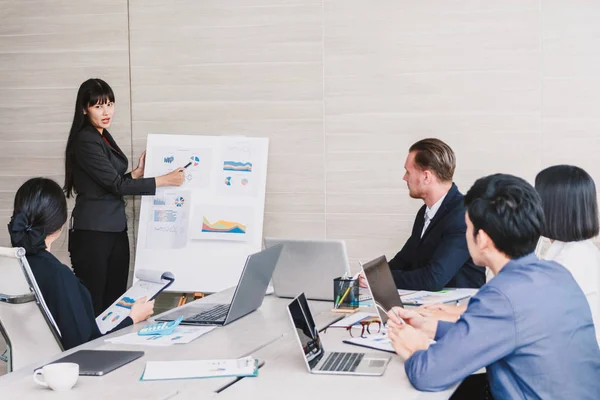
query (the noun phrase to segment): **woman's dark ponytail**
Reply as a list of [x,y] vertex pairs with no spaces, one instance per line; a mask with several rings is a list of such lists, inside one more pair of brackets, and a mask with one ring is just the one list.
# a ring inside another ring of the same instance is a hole
[[18,190],[15,197],[13,214],[8,227],[12,247],[22,247],[30,254],[34,254],[46,248],[45,242],[47,235],[57,232],[65,224],[67,217],[67,206],[65,197],[60,186],[52,180],[44,178],[32,178],[23,184]]

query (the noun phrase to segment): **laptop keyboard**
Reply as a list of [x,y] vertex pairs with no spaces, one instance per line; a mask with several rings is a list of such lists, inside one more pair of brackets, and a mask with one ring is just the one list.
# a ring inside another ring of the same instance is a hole
[[203,311],[199,313],[194,316],[187,318],[187,320],[198,321],[220,321],[224,320],[229,310],[230,305],[226,304],[222,304]]
[[325,371],[350,372],[354,372],[364,357],[365,353],[344,353],[332,352],[327,358],[320,370]]

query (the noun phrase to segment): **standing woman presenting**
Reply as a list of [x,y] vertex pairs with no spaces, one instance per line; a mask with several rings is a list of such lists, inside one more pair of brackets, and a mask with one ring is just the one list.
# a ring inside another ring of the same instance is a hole
[[74,272],[91,293],[94,311],[97,316],[126,291],[130,257],[124,195],[155,195],[156,187],[167,186],[180,186],[184,180],[183,168],[179,168],[168,174],[154,178],[144,178],[145,152],[141,155],[137,168],[127,173],[128,159],[107,130],[110,126],[114,112],[115,95],[109,85],[101,79],[89,79],[80,86],[77,96],[74,117],[66,148],[64,190],[68,199],[76,194],[76,202],[72,215],[69,243],[69,251]]

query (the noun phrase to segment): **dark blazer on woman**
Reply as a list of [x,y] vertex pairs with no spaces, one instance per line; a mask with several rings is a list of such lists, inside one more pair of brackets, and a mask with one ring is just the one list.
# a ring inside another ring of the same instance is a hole
[[[62,344],[65,350],[72,348],[102,336],[95,321],[90,293],[69,268],[62,263],[46,250],[42,250],[35,254],[27,254],[26,257],[45,301],[60,331]],[[133,324],[132,318],[126,317],[112,332]]]
[[445,287],[472,288],[479,288],[485,284],[485,269],[474,265],[469,253],[465,235],[466,231],[464,199],[454,183],[422,236],[426,208],[424,204],[417,214],[411,236],[400,251],[389,263],[397,287],[401,289],[439,291]]
[[147,178],[133,179],[130,173],[126,173],[128,165],[128,159],[116,143],[108,131],[104,130],[103,134],[109,143],[104,140],[102,135],[92,125],[87,125],[78,133],[73,145],[73,149],[75,161],[73,168],[73,181],[75,190],[77,194],[76,203],[72,215],[74,219],[74,229],[107,232],[121,232],[126,230],[127,225],[123,195],[154,195],[156,190],[155,178]]

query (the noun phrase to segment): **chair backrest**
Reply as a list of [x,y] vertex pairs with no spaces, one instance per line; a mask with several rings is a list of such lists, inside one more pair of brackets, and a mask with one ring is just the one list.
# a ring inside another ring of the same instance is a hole
[[47,359],[63,351],[58,329],[51,314],[47,308],[25,256],[25,250],[21,248],[10,248],[0,247],[0,333],[6,341],[8,350],[8,372],[18,369],[33,363]]

